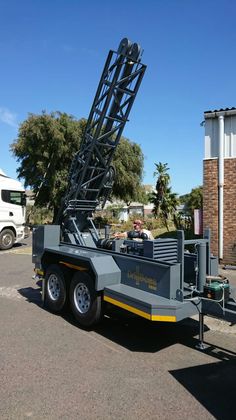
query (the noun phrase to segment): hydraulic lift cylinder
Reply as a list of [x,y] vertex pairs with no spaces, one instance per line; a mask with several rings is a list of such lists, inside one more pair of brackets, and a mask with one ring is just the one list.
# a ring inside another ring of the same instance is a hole
[[105,225],[105,239],[109,239],[110,235],[110,225]]
[[197,245],[198,259],[198,269],[197,286],[197,290],[202,293],[204,289],[204,287],[206,280],[206,243],[200,243]]

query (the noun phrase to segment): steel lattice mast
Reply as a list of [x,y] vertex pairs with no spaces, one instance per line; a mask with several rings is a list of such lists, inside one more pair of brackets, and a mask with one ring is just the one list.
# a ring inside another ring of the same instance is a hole
[[80,232],[86,225],[86,220],[97,207],[100,202],[103,206],[112,189],[114,171],[111,165],[113,156],[118,144],[143,77],[146,67],[140,61],[141,49],[139,45],[131,42],[125,38],[121,42],[117,52],[111,51],[109,52],[88,119],[83,140],[80,149],[73,159],[69,175],[68,186],[66,195],[63,200],[61,208],[59,212],[57,222],[71,231],[71,224],[69,220],[73,219],[73,227],[75,223]]

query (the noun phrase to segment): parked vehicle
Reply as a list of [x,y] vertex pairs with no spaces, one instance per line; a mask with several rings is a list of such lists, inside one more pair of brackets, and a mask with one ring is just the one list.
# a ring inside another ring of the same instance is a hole
[[20,182],[11,178],[6,176],[2,170],[0,170],[0,249],[3,250],[10,249],[14,244],[19,242],[24,239],[27,235],[25,231],[26,209],[26,199],[25,192],[24,188]]

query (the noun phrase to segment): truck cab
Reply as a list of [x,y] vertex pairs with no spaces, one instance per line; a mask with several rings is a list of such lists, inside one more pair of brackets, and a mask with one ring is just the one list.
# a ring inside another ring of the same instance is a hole
[[15,243],[19,242],[26,237],[25,230],[26,208],[26,200],[25,191],[23,187],[20,182],[13,179],[5,175],[1,169],[0,171],[0,249],[3,250],[10,249]]

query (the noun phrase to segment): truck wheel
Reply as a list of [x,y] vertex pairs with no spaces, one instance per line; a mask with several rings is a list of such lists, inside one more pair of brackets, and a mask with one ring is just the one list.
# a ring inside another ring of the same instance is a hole
[[45,282],[45,298],[47,307],[53,312],[58,313],[62,311],[65,305],[66,301],[66,285],[64,275],[60,267],[55,264],[51,264],[46,271]]
[[86,273],[77,272],[73,277],[70,287],[70,302],[72,311],[75,318],[79,324],[85,327],[90,327],[96,324],[101,320],[102,316],[102,309],[101,296],[96,292],[93,279]]
[[10,229],[4,229],[0,234],[0,249],[5,250],[12,248],[13,244],[15,243],[15,237],[14,232]]

